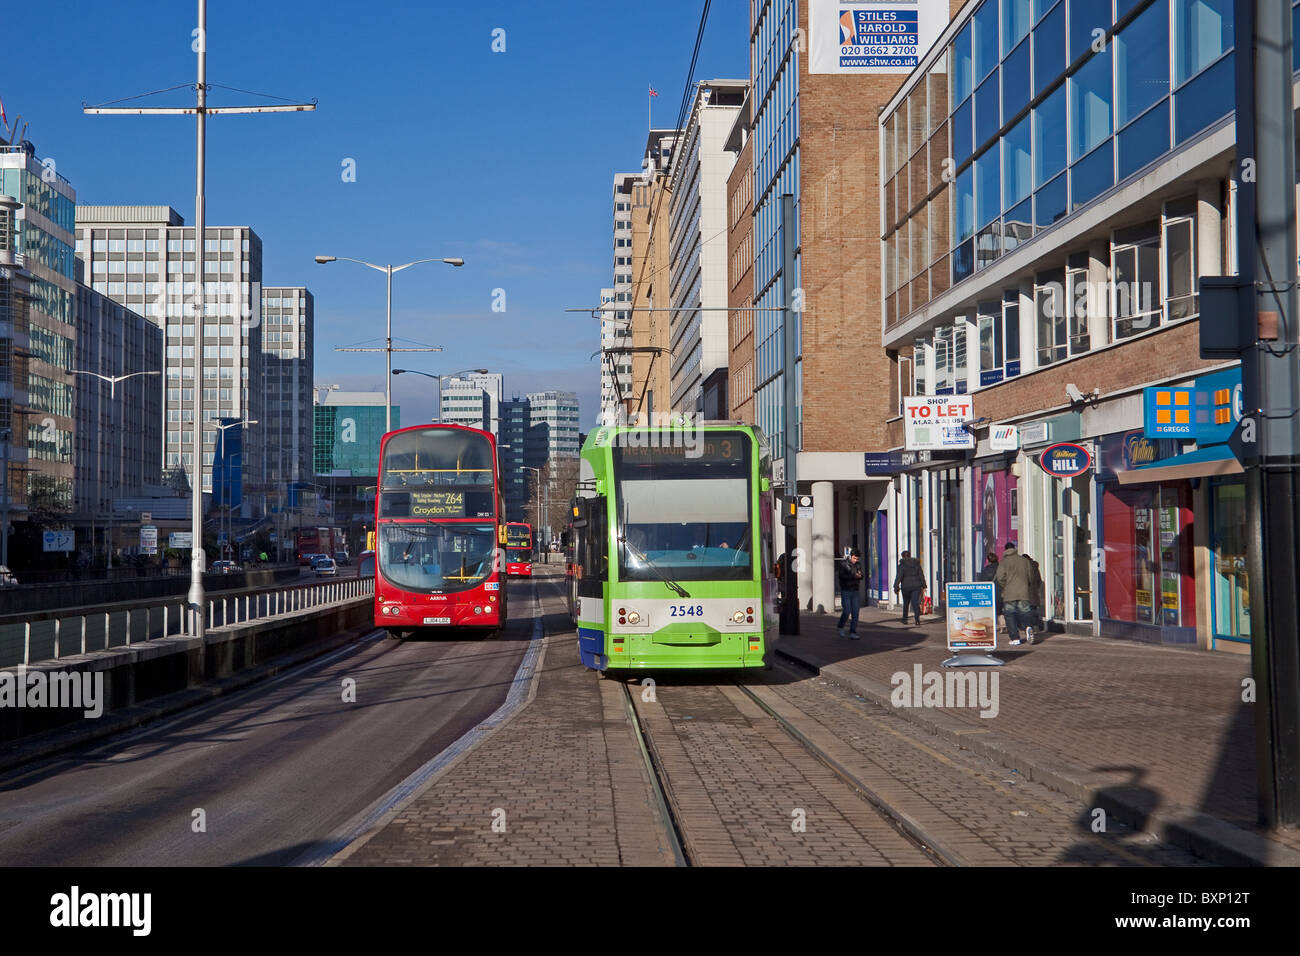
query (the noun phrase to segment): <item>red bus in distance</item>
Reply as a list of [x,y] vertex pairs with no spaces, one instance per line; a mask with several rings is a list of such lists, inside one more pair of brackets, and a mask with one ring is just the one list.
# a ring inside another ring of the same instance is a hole
[[472,628],[493,631],[504,627],[507,619],[504,552],[506,530],[495,443],[491,433],[458,425],[427,423],[386,433],[381,441],[376,501],[376,531],[375,624],[399,639],[435,629]]
[[507,574],[511,576],[531,576],[532,566],[532,527],[526,523],[512,522],[507,524],[506,537],[506,560]]

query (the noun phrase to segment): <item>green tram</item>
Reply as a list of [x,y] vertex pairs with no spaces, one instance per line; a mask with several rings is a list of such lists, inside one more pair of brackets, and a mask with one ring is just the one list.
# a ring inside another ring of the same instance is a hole
[[582,448],[582,485],[572,504],[571,593],[582,664],[599,671],[759,668],[765,666],[775,633],[775,583],[772,574],[772,531],[774,518],[769,447],[759,428],[734,421],[661,427],[614,426],[595,429]]

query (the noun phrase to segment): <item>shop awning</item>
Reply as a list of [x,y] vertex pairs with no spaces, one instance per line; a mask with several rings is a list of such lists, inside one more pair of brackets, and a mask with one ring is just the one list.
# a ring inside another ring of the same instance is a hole
[[1243,467],[1227,444],[1216,444],[1126,471],[1118,471],[1116,475],[1121,484],[1130,484],[1177,480],[1243,473]]

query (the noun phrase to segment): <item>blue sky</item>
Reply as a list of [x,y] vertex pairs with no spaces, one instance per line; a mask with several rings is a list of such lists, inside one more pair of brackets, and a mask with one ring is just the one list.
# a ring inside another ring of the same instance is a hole
[[[251,225],[263,240],[264,284],[307,285],[316,296],[315,380],[368,390],[383,388],[383,355],[334,352],[339,345],[383,345],[384,275],[350,263],[314,264],[316,253],[398,263],[433,256],[462,256],[466,266],[418,265],[394,277],[394,339],[445,348],[442,353],[394,355],[394,366],[440,372],[482,366],[504,373],[507,393],[561,387],[579,392],[584,428],[594,423],[599,397],[598,322],[563,309],[597,304],[599,289],[612,281],[610,186],[614,172],[637,170],[646,134],[648,85],[662,94],[653,101],[656,126],[675,121],[703,0],[669,0],[649,7],[620,0],[561,0],[555,3],[339,2],[208,0],[208,82],[320,103],[315,113],[212,117],[208,124],[207,218],[209,225]],[[0,65],[0,94],[10,121],[21,113],[40,157],[52,157],[84,203],[168,204],[193,222],[193,117],[85,117],[80,107],[194,81],[194,0],[45,0],[30,17],[0,16],[8,41]],[[747,0],[714,0],[694,80],[748,76]],[[393,383],[405,424],[430,418],[433,381],[401,375]],[[274,101],[214,88],[210,105]],[[150,106],[192,103],[192,88],[140,101]],[[342,182],[342,163],[356,160],[356,182]],[[505,29],[505,53],[491,51],[495,28]],[[505,289],[506,313],[491,309],[496,288]]]

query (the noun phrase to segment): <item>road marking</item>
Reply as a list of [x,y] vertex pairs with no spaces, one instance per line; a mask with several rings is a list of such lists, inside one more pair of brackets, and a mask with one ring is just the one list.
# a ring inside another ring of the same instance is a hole
[[535,581],[532,585],[535,624],[528,648],[517,670],[506,698],[497,710],[411,774],[369,808],[356,816],[338,835],[296,859],[291,866],[335,866],[362,846],[441,775],[505,723],[533,697],[541,671],[540,660],[543,650],[543,618],[540,595]]

